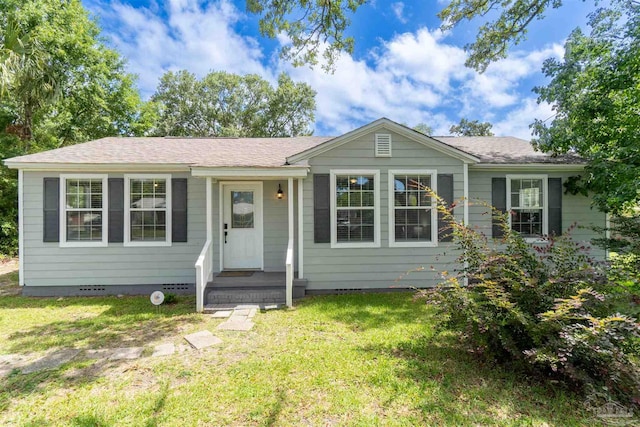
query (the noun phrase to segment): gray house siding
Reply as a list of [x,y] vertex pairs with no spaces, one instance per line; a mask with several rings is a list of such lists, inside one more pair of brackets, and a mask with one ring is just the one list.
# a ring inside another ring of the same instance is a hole
[[[389,247],[388,204],[389,192],[388,171],[402,169],[425,169],[436,170],[438,174],[454,174],[454,198],[463,197],[463,162],[392,132],[392,158],[375,157],[374,152],[375,133],[371,133],[309,159],[310,175],[304,183],[304,276],[308,281],[307,290],[311,292],[326,290],[353,289],[386,289],[415,286],[421,287],[435,285],[442,270],[453,270],[456,255],[452,252],[450,244],[441,242],[437,247]],[[331,169],[371,169],[380,171],[380,221],[381,239],[379,248],[331,248],[331,243],[314,243],[313,194],[313,174],[329,173]],[[463,214],[462,209],[456,209],[455,213],[459,218]]]
[[[561,178],[564,183],[568,177],[577,174],[576,172],[560,172],[530,171],[524,172],[515,170],[510,172],[498,171],[480,171],[469,169],[469,200],[470,207],[469,220],[471,225],[488,236],[491,236],[491,217],[485,204],[491,204],[491,184],[492,178],[510,175],[546,175],[550,178]],[[591,199],[581,195],[562,194],[562,228],[564,232],[575,223],[578,227],[572,230],[571,235],[574,241],[587,244],[598,235],[590,228],[594,226],[605,227],[605,214],[591,207]],[[592,255],[599,257],[604,257],[604,251],[598,248],[592,248]]]
[[[195,280],[194,263],[203,246],[205,237],[205,221],[204,180],[189,177],[188,173],[172,174],[176,178],[188,178],[188,241],[184,243],[174,243],[169,247],[126,247],[121,243],[109,243],[107,247],[60,247],[57,242],[45,243],[42,238],[43,228],[42,202],[43,198],[43,178],[48,177],[59,177],[60,173],[24,171],[24,287],[57,286],[159,285],[164,284],[193,284]],[[124,177],[122,173],[108,173],[110,178]]]

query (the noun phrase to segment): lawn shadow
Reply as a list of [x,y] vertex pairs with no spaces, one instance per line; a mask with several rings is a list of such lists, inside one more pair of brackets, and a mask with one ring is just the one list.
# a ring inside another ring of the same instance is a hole
[[[182,298],[180,303],[162,307],[160,311],[149,303],[146,298],[136,297],[65,298],[59,301],[51,298],[39,299],[17,297],[4,299],[16,300],[17,304],[13,305],[0,300],[0,310],[16,308],[24,308],[37,310],[50,308],[63,310],[75,306],[87,307],[86,313],[61,316],[70,318],[62,320],[53,319],[45,323],[38,322],[36,326],[18,330],[8,335],[7,339],[8,343],[3,350],[8,353],[21,353],[38,352],[58,348],[94,349],[110,347],[123,347],[140,346],[150,342],[174,335],[186,324],[197,323],[202,319],[195,315],[191,298]],[[87,308],[92,306],[105,306],[105,310],[95,313]]]
[[[399,380],[415,382],[423,392],[424,398],[415,405],[426,420],[448,420],[453,424],[473,424],[510,425],[522,416],[539,421],[543,425],[580,425],[588,418],[582,397],[574,394],[561,386],[556,387],[543,383],[543,379],[534,379],[508,368],[486,364],[465,350],[455,334],[449,333],[422,336],[392,345],[369,345],[361,348],[362,352],[376,355],[383,354],[398,361],[394,374]],[[384,405],[391,405],[394,399],[393,394]],[[373,378],[371,382],[376,383],[377,379]]]

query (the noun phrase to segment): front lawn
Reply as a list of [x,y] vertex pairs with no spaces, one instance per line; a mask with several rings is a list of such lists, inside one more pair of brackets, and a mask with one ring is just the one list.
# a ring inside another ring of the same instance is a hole
[[[479,363],[459,347],[454,333],[434,334],[430,308],[413,301],[410,293],[315,297],[299,302],[294,310],[269,311],[255,316],[256,326],[249,332],[216,331],[221,320],[192,313],[193,299],[182,297],[176,305],[163,307],[158,313],[146,297],[37,299],[14,296],[0,296],[0,354],[38,354],[61,348],[93,349],[110,347],[145,346],[145,357],[128,361],[92,361],[80,357],[58,369],[30,374],[12,373],[0,380],[0,425],[145,426],[242,425],[594,425],[591,413],[586,410],[581,398],[562,389]],[[183,344],[182,335],[204,329],[210,330],[224,341],[220,346],[198,351],[188,349],[166,357],[148,357],[154,344],[165,342]]]

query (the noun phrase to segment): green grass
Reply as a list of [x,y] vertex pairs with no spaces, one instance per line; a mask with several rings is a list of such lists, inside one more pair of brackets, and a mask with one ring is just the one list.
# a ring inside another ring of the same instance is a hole
[[14,372],[0,381],[0,425],[61,426],[311,425],[457,425],[594,425],[579,396],[516,374],[481,364],[460,347],[454,333],[434,333],[432,311],[422,303],[413,302],[411,293],[331,296],[310,298],[300,302],[294,310],[271,311],[257,314],[252,332],[215,331],[221,320],[193,314],[194,299],[181,297],[176,305],[164,307],[159,314],[144,297],[39,299],[10,296],[0,297],[0,354],[41,352],[70,346],[83,349],[116,346],[143,345],[150,349],[153,344],[170,341],[181,345],[183,334],[207,328],[223,340],[222,346],[200,351],[189,350],[163,358],[144,358],[133,361],[88,361],[80,357],[56,370],[25,375]]

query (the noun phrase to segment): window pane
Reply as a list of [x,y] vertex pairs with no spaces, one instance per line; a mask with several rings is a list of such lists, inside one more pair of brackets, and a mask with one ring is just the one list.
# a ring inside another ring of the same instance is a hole
[[375,197],[374,193],[375,187],[374,176],[368,175],[341,175],[336,177],[336,229],[338,242],[352,242],[373,241],[374,229],[374,213]]
[[395,214],[395,241],[399,242],[406,241],[431,241],[431,231],[432,233],[431,221],[432,209],[396,209]]
[[102,240],[102,211],[67,211],[67,241],[98,241]]
[[512,212],[511,225],[513,230],[519,232],[525,237],[536,237],[542,235],[542,223],[543,209],[538,209],[536,210],[513,210]]
[[252,191],[243,191],[241,192],[231,191],[232,205],[232,228],[254,228],[254,196]]

